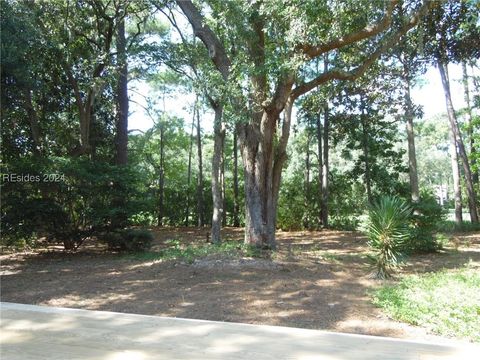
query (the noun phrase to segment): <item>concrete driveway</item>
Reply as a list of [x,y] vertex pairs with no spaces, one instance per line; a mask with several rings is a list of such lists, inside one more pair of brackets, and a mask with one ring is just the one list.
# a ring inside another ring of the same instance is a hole
[[247,360],[274,359],[320,359],[324,360],[339,359],[361,360],[366,359],[401,360],[414,359],[430,360],[437,359],[477,359],[480,353],[480,346],[460,343],[436,344],[379,337],[336,333],[316,330],[183,319],[108,312],[46,307],[9,303],[0,303],[1,312],[0,355],[1,360],[36,360],[43,359],[56,360],[93,359],[97,360],[198,359],[238,359]]

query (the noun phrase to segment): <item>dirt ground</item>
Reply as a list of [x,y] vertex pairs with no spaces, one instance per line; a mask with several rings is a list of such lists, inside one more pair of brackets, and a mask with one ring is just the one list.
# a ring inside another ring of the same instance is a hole
[[[278,232],[279,250],[269,259],[237,259],[217,257],[195,260],[191,265],[180,260],[154,261],[110,253],[97,245],[88,244],[75,253],[66,253],[57,247],[27,252],[1,255],[1,301],[10,302],[188,318],[297,327],[422,340],[447,341],[431,334],[425,329],[393,321],[371,304],[368,291],[383,283],[370,277],[371,267],[365,255],[367,251],[365,239],[355,232],[322,231],[318,232]],[[406,273],[425,272],[446,268],[455,268],[472,261],[480,266],[480,233],[456,235],[449,248],[441,253],[411,257],[402,272]],[[201,243],[206,241],[208,229],[153,229],[156,237],[154,250],[164,247],[167,240],[177,239],[182,243]],[[224,229],[224,238],[229,241],[242,240],[243,229]]]

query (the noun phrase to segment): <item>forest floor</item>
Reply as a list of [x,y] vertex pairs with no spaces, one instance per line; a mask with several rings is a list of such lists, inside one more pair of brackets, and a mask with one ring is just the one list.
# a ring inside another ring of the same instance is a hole
[[[359,233],[335,231],[277,232],[279,248],[272,256],[260,258],[239,258],[218,254],[188,261],[180,259],[167,260],[110,253],[99,245],[87,244],[74,253],[65,253],[58,247],[50,247],[33,251],[1,255],[1,300],[8,302],[187,318],[296,327],[422,340],[441,341],[445,340],[429,333],[426,329],[405,324],[390,319],[371,303],[369,292],[386,282],[372,279],[366,240]],[[402,270],[402,274],[419,273],[463,267],[468,263],[480,266],[480,232],[455,235],[445,251],[434,254],[411,256]],[[205,244],[208,229],[180,228],[153,229],[155,236],[154,250],[165,248],[173,239],[179,244]],[[226,228],[223,237],[228,241],[242,241],[243,229]]]

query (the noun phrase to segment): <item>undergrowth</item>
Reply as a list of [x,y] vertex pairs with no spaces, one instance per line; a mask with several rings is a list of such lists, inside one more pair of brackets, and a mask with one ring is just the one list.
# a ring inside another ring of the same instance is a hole
[[463,338],[478,342],[480,341],[480,275],[477,268],[469,266],[458,270],[407,276],[395,285],[385,285],[373,293],[373,303],[385,310],[388,315],[397,320],[403,321],[411,324],[425,327],[435,333],[446,336]]
[[178,240],[170,240],[165,242],[170,246],[159,251],[151,251],[126,255],[127,258],[144,261],[167,260],[180,260],[189,263],[193,263],[195,259],[216,255],[222,255],[228,257],[261,257],[264,255],[262,250],[242,243],[231,241],[222,243],[218,245],[214,244],[194,244],[184,245]]

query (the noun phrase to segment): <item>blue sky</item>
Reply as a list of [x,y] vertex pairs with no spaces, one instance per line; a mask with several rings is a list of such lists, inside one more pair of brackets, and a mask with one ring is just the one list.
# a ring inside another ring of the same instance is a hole
[[[424,118],[429,118],[447,111],[440,76],[438,70],[434,67],[430,67],[422,77],[424,85],[415,87],[412,91],[412,98],[415,103],[422,106],[424,111]],[[138,82],[131,85],[136,88],[136,92],[130,92],[130,106],[129,129],[138,129],[144,131],[150,128],[153,124],[151,119],[145,113],[142,107],[136,103],[146,104],[144,97],[148,95],[151,90],[148,85],[142,82]],[[195,99],[193,94],[186,95],[176,95],[171,97],[166,100],[166,108],[169,113],[184,118],[188,124],[192,105]],[[461,67],[457,65],[449,65],[449,71],[452,97],[455,110],[465,106],[463,87],[461,82],[462,76]],[[207,113],[204,117],[203,126],[205,131],[210,132],[212,129],[211,123],[213,118],[211,113]]]

